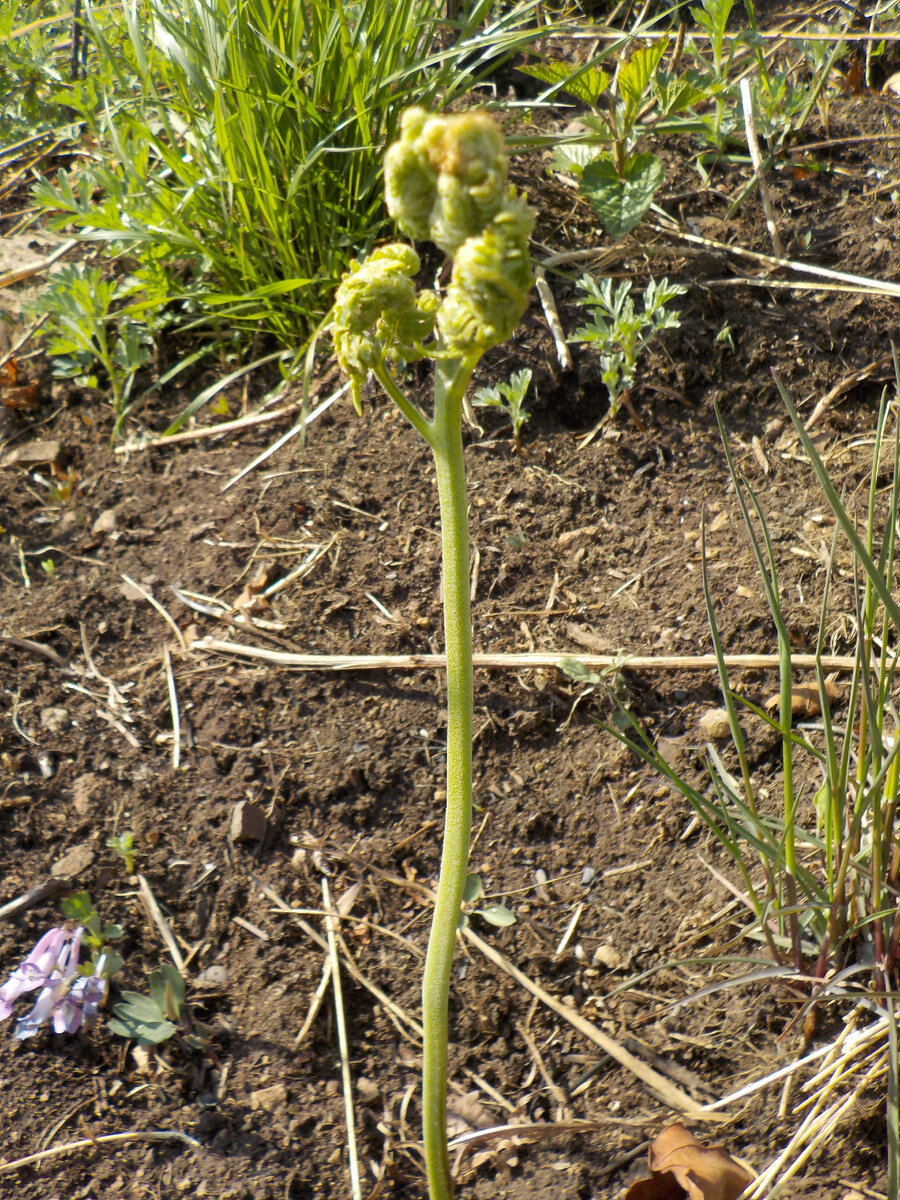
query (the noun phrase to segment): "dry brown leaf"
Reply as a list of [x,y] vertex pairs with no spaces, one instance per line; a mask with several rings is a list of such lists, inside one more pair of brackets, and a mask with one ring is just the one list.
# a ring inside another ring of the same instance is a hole
[[[810,681],[794,686],[791,691],[791,712],[794,717],[807,718],[816,717],[822,713],[818,687],[816,682]],[[777,713],[780,706],[780,693],[774,693],[764,701],[764,708],[770,713]],[[827,697],[830,703],[834,703],[838,695],[838,689],[830,677],[825,682],[825,689]]]
[[682,1124],[674,1124],[663,1131],[651,1144],[649,1152],[650,1176],[636,1182],[626,1192],[624,1200],[736,1200],[752,1181],[752,1176],[719,1146],[703,1147]]
[[260,615],[270,608],[268,600],[263,593],[274,582],[280,577],[281,572],[275,564],[264,564],[252,580],[247,584],[235,603],[234,608],[249,615]]

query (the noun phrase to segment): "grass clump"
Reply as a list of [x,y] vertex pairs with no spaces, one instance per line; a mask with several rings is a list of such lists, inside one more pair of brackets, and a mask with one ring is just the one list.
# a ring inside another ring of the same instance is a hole
[[[474,4],[453,28],[442,22],[443,0],[361,0],[357,3],[290,0],[193,0],[185,5],[147,0],[142,17],[125,8],[120,32],[136,77],[122,70],[98,114],[88,105],[81,114],[96,139],[96,148],[75,170],[43,181],[34,192],[39,203],[58,214],[57,222],[128,255],[140,290],[133,303],[146,309],[178,302],[182,321],[265,332],[294,349],[305,343],[327,309],[327,300],[349,256],[370,246],[384,226],[379,155],[396,134],[399,113],[409,101],[451,103],[537,31],[526,29],[535,0],[528,0],[492,19],[488,0]],[[88,23],[98,57],[109,65],[123,61],[114,35],[89,12]]]

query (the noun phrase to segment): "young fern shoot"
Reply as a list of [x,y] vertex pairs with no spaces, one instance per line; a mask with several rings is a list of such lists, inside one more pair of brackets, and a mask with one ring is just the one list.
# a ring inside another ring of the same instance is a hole
[[[387,209],[405,235],[434,243],[453,260],[451,279],[444,296],[414,286],[420,260],[411,246],[397,242],[377,249],[362,263],[354,262],[339,286],[330,320],[337,360],[350,381],[354,406],[361,413],[361,388],[370,372],[430,447],[435,460],[441,519],[448,720],[446,817],[439,884],[423,979],[423,1135],[430,1200],[450,1200],[452,1189],[446,1131],[448,1005],[452,960],[466,880],[471,826],[473,689],[468,520],[461,423],[462,403],[471,375],[485,351],[511,338],[525,310],[533,280],[528,249],[534,215],[508,183],[505,148],[498,128],[484,112],[439,117],[413,107],[401,117],[401,137],[384,156]],[[404,394],[390,367],[426,358],[434,361],[434,405],[430,416]]]

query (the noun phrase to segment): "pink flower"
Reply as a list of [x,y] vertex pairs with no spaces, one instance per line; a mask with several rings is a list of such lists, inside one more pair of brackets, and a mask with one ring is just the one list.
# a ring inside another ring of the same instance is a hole
[[20,1040],[32,1037],[44,1023],[51,1019],[55,1033],[74,1032],[87,1020],[94,1018],[106,995],[107,981],[103,974],[107,957],[101,956],[92,975],[78,975],[78,965],[83,928],[79,926],[72,934],[61,928],[51,929],[39,940],[28,959],[15,970],[0,990],[0,1020],[11,1015],[13,1002],[26,992],[41,988],[31,1012],[17,1022],[15,1037]]
[[[40,938],[30,955],[10,976],[6,983],[0,989],[0,1019],[4,1019],[11,1015],[13,1003],[23,994],[45,985],[69,937],[63,928],[52,928]],[[81,930],[79,928],[78,935],[80,943]]]

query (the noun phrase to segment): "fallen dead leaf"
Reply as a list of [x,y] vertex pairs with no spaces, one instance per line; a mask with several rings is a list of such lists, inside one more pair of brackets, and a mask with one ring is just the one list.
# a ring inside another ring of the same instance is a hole
[[255,577],[247,584],[235,603],[234,609],[248,615],[260,615],[270,609],[270,603],[263,593],[273,583],[280,577],[281,572],[275,564],[266,564],[260,569]]
[[752,1175],[719,1146],[702,1146],[682,1124],[674,1124],[663,1131],[651,1144],[649,1152],[650,1176],[635,1182],[626,1192],[624,1200],[736,1200],[752,1181]]
[[[791,709],[793,717],[816,717],[822,713],[818,687],[815,681],[811,681],[794,686],[791,691]],[[770,714],[778,712],[780,705],[780,693],[775,693],[764,700],[764,707]],[[832,703],[838,698],[838,688],[830,678],[825,681],[825,689],[828,701]]]

